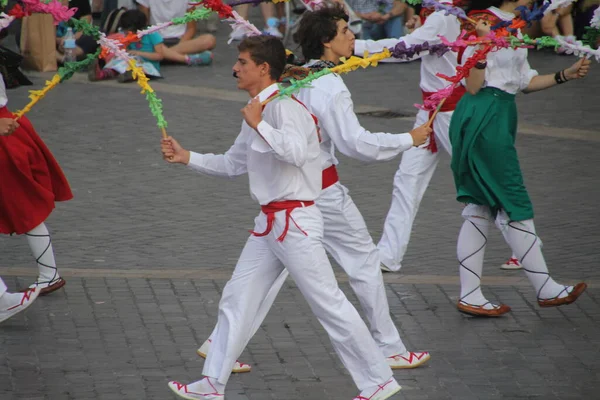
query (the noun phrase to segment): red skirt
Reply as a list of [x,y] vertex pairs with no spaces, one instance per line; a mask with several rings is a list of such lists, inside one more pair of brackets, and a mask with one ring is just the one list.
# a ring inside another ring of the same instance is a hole
[[[55,201],[65,201],[73,198],[69,184],[60,167],[50,151],[38,135],[30,122],[25,116],[18,121],[21,126],[10,136],[0,136],[0,233],[9,234],[13,233],[22,234],[31,230],[46,220],[55,206]],[[0,111],[0,118],[14,118],[13,114],[4,106]]]

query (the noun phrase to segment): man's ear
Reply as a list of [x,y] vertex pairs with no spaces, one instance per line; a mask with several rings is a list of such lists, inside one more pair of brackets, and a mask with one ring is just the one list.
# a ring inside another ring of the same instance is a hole
[[269,75],[270,73],[270,66],[269,64],[265,62],[266,63],[261,64],[261,74],[262,76]]

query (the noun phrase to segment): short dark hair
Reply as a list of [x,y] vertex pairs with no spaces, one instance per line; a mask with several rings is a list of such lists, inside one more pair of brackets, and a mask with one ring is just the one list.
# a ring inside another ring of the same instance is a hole
[[324,7],[314,11],[308,11],[304,12],[297,31],[294,35],[294,39],[301,47],[303,56],[307,61],[311,59],[318,59],[322,57],[325,50],[324,43],[328,43],[336,37],[337,33],[337,21],[342,20],[349,22],[349,17],[342,5],[337,3],[328,7]]
[[120,18],[119,27],[126,31],[135,32],[144,29],[147,25],[147,20],[146,15],[142,12],[136,9],[125,11]]
[[244,39],[238,46],[238,52],[248,52],[252,60],[258,65],[266,63],[270,66],[270,77],[274,80],[278,81],[285,67],[287,55],[286,54],[285,48],[281,40],[271,35],[261,35],[257,36],[251,36]]

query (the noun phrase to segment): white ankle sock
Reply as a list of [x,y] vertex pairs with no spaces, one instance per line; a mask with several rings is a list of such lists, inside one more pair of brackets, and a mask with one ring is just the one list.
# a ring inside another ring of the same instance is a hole
[[44,223],[41,223],[40,225],[28,232],[26,234],[31,251],[37,262],[39,270],[39,274],[37,282],[43,286],[47,286],[51,282],[59,278],[59,276],[56,265],[50,235],[48,230]]

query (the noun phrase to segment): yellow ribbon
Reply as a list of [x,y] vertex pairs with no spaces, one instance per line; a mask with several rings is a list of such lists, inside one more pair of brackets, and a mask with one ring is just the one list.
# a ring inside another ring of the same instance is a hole
[[16,112],[17,119],[22,117],[25,113],[29,112],[34,105],[46,95],[46,94],[60,83],[61,79],[60,75],[55,74],[51,80],[46,82],[46,84],[44,88],[40,90],[32,90],[28,92],[30,93],[29,97],[31,100],[24,108]]
[[353,56],[346,60],[342,59],[343,63],[335,67],[331,68],[331,72],[339,74],[343,73],[347,73],[351,71],[355,70],[359,68],[366,68],[370,66],[376,67],[379,61],[391,57],[391,52],[386,47],[381,53],[377,53],[371,56],[369,56],[368,52],[365,52],[363,58]]

